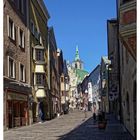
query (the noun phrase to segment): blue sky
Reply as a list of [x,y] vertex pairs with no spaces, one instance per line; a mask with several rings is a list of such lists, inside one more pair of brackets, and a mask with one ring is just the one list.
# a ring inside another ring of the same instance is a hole
[[54,28],[55,36],[57,44],[57,47],[61,48],[63,50],[63,54],[65,59],[70,61],[70,62],[74,60],[75,54],[76,46],[78,43],[80,55],[81,60],[84,61],[84,69],[90,72],[100,63],[101,57],[102,56],[107,55],[107,19],[110,19],[116,17],[116,0],[101,0],[103,1],[95,0],[44,0],[45,3],[51,17],[49,20],[49,24],[47,25],[55,27]]

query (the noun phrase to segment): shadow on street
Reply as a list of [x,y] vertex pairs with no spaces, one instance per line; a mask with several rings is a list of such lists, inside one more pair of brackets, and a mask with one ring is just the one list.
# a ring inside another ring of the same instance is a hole
[[106,128],[107,129],[99,129],[98,126],[98,122],[93,122],[93,118],[92,117],[85,121],[84,119],[83,122],[83,123],[72,130],[68,133],[64,135],[59,136],[59,139],[57,140],[134,140],[134,138],[124,129],[123,125],[122,125],[116,120],[115,122],[115,120],[112,116],[108,115],[107,118],[108,122]]

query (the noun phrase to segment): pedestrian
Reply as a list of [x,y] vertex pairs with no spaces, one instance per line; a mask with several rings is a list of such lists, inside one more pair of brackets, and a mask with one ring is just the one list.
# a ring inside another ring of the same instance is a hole
[[94,111],[93,116],[93,123],[97,122],[96,121],[96,113]]
[[85,106],[84,109],[85,118],[87,118],[87,106]]
[[38,111],[39,119],[40,123],[42,123],[44,119],[43,108],[43,103],[41,102],[39,102],[39,111],[38,109],[39,113]]

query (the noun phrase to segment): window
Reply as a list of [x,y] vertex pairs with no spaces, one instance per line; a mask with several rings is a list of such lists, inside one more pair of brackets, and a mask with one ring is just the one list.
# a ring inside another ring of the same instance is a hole
[[34,24],[32,20],[30,22],[30,28],[33,35],[34,35]]
[[25,69],[24,65],[20,64],[20,76],[19,74],[20,81],[26,82],[25,81]]
[[34,29],[34,33],[36,40],[38,36],[38,32],[36,26]]
[[64,77],[61,77],[61,82],[64,82]]
[[22,31],[19,27],[18,30],[19,34],[18,32],[19,38],[19,47],[20,47],[24,48],[25,46],[25,36],[23,30]]
[[19,5],[19,9],[22,14],[24,14],[24,5],[23,0],[18,0],[19,3],[18,7]]
[[7,18],[7,24],[8,28],[7,26],[8,31],[8,35],[11,39],[15,40],[15,28],[13,20],[11,18],[10,19],[8,15]]
[[44,50],[36,49],[36,61],[44,61]]
[[15,0],[10,0],[14,3],[15,3]]
[[126,3],[132,1],[134,0],[123,0],[123,3]]
[[45,78],[44,74],[38,73],[36,73],[36,84],[39,85],[44,85]]
[[34,85],[35,83],[33,82],[35,82],[34,78],[35,79],[34,73],[32,73],[32,79],[31,84]]
[[82,69],[82,64],[80,62],[80,69]]
[[75,64],[75,68],[77,69],[77,64]]
[[13,59],[12,58],[8,56],[8,76],[11,78],[15,78],[15,63]]
[[42,44],[42,40],[41,35],[39,32],[39,36],[38,40],[39,38],[39,43]]

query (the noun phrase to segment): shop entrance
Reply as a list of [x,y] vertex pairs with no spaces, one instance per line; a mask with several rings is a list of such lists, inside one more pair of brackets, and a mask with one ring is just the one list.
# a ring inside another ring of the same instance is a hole
[[9,100],[8,105],[8,128],[12,128],[13,126],[13,114],[12,105],[13,105],[11,100],[10,102]]
[[25,102],[19,101],[21,102],[17,101],[8,101],[8,128],[19,127],[19,126],[23,126],[27,124],[28,124],[28,112],[27,103]]

